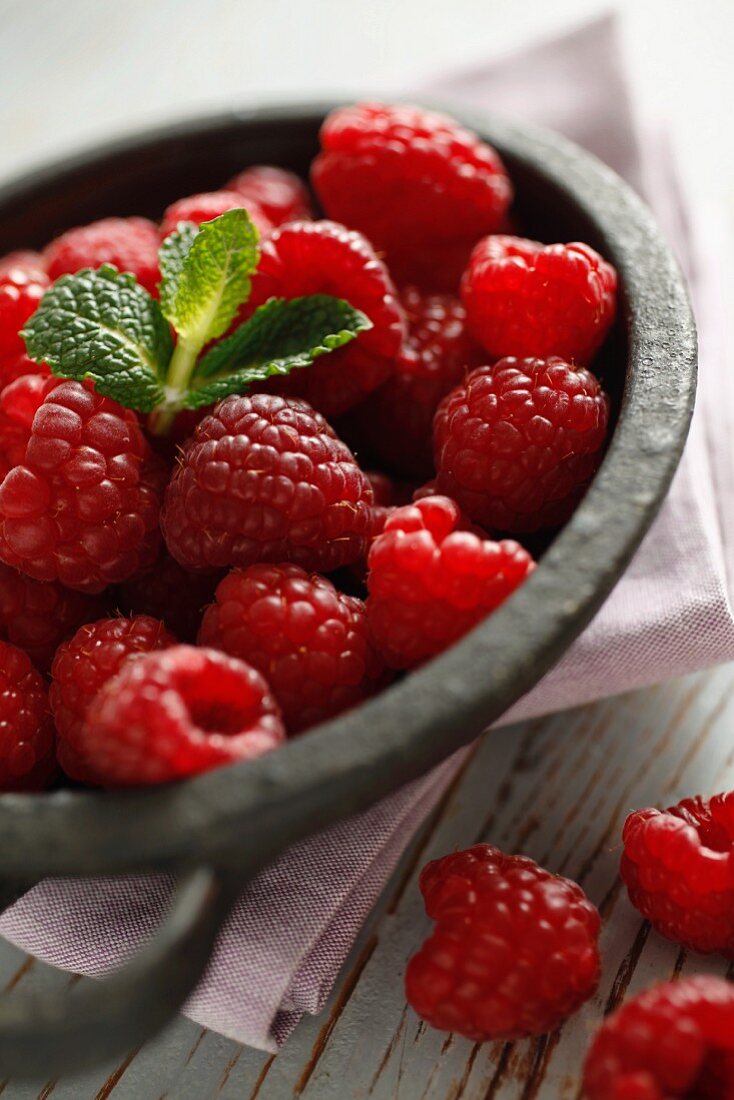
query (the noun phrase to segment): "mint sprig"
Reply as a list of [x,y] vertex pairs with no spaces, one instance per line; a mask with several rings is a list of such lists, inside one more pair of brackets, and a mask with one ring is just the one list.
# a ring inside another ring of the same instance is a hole
[[372,326],[367,317],[344,301],[322,294],[293,300],[271,299],[234,331],[201,356],[202,350],[227,332],[251,292],[251,278],[259,260],[258,233],[245,209],[236,209],[198,227],[186,223],[165,239],[158,254],[161,272],[160,301],[153,298],[130,274],[120,273],[111,264],[61,277],[47,292],[22,332],[30,358],[47,364],[55,375],[80,380],[91,378],[100,392],[131,408],[151,413],[149,424],[152,430],[163,435],[181,409],[202,407],[273,375],[305,367]]

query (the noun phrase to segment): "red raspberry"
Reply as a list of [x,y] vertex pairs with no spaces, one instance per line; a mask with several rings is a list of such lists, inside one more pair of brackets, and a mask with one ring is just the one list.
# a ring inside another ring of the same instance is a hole
[[734,1100],[734,986],[721,978],[701,975],[678,981],[661,983],[633,998],[607,1018],[592,1043],[584,1066],[584,1096],[593,1100]]
[[357,598],[339,593],[327,578],[307,573],[298,566],[261,564],[233,571],[218,585],[215,602],[205,613],[199,638],[200,644],[221,650],[250,664],[267,677],[281,709],[289,733],[299,732],[355,706],[384,684],[384,667],[370,640],[364,603]]
[[504,356],[533,357],[559,356],[585,364],[590,361],[600,346],[615,316],[617,277],[615,269],[586,244],[578,243],[545,245],[518,237],[494,236],[481,241],[474,250],[462,281],[461,292],[472,331],[493,359]]
[[327,418],[340,415],[383,382],[393,370],[393,359],[400,349],[406,332],[404,315],[388,272],[365,237],[331,221],[289,223],[276,230],[264,245],[247,308],[248,313],[272,297],[289,299],[312,294],[328,294],[344,299],[367,315],[374,325],[349,345],[319,359],[309,367],[272,380],[268,385],[272,390],[304,397]]
[[688,799],[663,811],[648,809],[635,812],[628,817],[624,829],[624,850],[620,870],[632,903],[662,935],[695,951],[705,953],[718,952],[734,960],[734,794],[720,794],[708,800],[698,797]]
[[159,239],[157,229],[153,222],[141,217],[110,217],[66,231],[49,245],[44,254],[49,276],[53,281],[66,273],[74,273],[86,268],[96,268],[105,263],[113,264],[119,271],[132,273],[140,284],[157,297],[157,285],[160,279],[158,260]]
[[91,704],[105,683],[119,671],[128,658],[175,645],[176,639],[166,631],[163,623],[148,616],[141,615],[130,618],[117,617],[103,619],[81,627],[71,639],[60,646],[52,665],[52,679],[49,698],[59,738],[58,747],[59,762],[68,776],[83,781],[93,781],[94,775],[90,761],[84,756],[83,732]]
[[150,653],[126,664],[98,694],[81,735],[82,746],[94,770],[105,786],[149,785],[171,781],[235,762],[253,759],[279,746],[285,736],[278,708],[263,677],[249,665],[213,650],[177,645],[161,653]]
[[214,575],[188,572],[164,550],[151,570],[124,583],[117,591],[119,609],[125,615],[144,614],[163,621],[168,629],[182,642],[194,642],[200,627],[204,609],[213,601],[219,574]]
[[35,312],[49,285],[49,278],[41,271],[15,267],[0,273],[0,379],[5,375],[4,363],[8,360],[16,361],[25,351],[24,341],[19,334],[25,323]]
[[57,583],[38,581],[19,573],[0,563],[0,637],[25,651],[40,671],[48,672],[58,646],[84,624],[99,618],[105,611],[104,600],[73,591]]
[[123,581],[154,561],[159,543],[160,470],[141,429],[135,413],[96,393],[92,384],[48,378],[35,396],[41,399],[33,416],[33,401],[27,401],[29,383],[23,378],[3,391],[0,404],[5,411],[9,397],[18,420],[31,421],[25,446],[19,442],[16,463],[0,484],[0,560],[39,580],[58,580],[72,589],[99,593],[109,584]]
[[26,375],[37,375],[43,377],[49,377],[50,371],[46,365],[37,363],[24,354],[0,360],[0,391],[13,382]]
[[46,688],[40,673],[34,668],[28,656],[15,646],[0,641],[0,791],[36,791],[47,787],[56,774],[56,764],[53,723],[49,707]]
[[596,377],[584,368],[576,368],[556,356],[544,360],[507,358],[491,366],[479,367],[441,403],[434,419],[434,442],[438,491],[455,499],[471,519],[486,528],[518,532],[559,525],[568,518],[580,500],[600,462],[608,424],[609,402]]
[[253,564],[258,561],[293,562],[307,569],[327,572],[357,560],[364,552],[371,525],[372,490],[352,455],[323,418],[304,401],[267,394],[227,397],[199,424],[190,443],[185,447],[166,493],[162,524],[169,551],[184,567],[202,571]]
[[408,288],[400,296],[409,321],[409,334],[405,352],[396,362],[395,372],[373,396],[365,410],[368,427],[370,450],[383,462],[402,476],[423,479],[433,475],[432,426],[434,414],[441,399],[465,377],[466,371],[481,364],[485,357],[466,331],[464,306],[451,295],[425,294],[415,288]]
[[476,1042],[519,1039],[552,1031],[594,994],[601,973],[598,943],[600,920],[598,912],[577,884],[546,871],[529,858],[507,855],[485,843],[429,863],[422,872],[420,882],[428,916],[437,922],[436,928],[407,966],[406,997],[413,1009],[432,1026],[460,1034]]
[[454,289],[472,247],[482,235],[496,231],[511,201],[512,187],[498,154],[489,146],[447,116],[415,107],[366,103],[338,109],[328,116],[321,130],[322,152],[312,164],[312,182],[329,216],[365,233],[376,249],[387,254],[387,262],[399,282],[417,282],[432,289]]
[[308,219],[311,215],[311,206],[307,189],[297,175],[278,167],[266,165],[261,165],[248,168],[237,175],[226,186],[227,190],[237,192],[248,202],[254,202],[270,221],[274,228],[286,222]]
[[193,223],[197,225],[214,219],[231,210],[246,207],[249,214],[258,231],[261,238],[266,238],[272,231],[272,224],[258,204],[254,202],[245,202],[241,194],[233,190],[222,190],[213,192],[201,193],[177,200],[166,209],[160,227],[160,239],[164,238],[174,231],[182,223]]
[[493,542],[461,528],[464,521],[457,504],[443,496],[433,496],[396,510],[387,518],[383,533],[374,540],[368,556],[368,615],[375,640],[386,662],[394,668],[410,668],[442,651],[460,638],[496,608],[523,582],[535,566],[529,554],[514,541]]
[[30,273],[36,273],[45,274],[46,266],[44,258],[40,253],[29,250],[17,250],[0,257],[0,276],[5,276],[14,269],[20,269]]
[[43,400],[46,387],[46,378],[42,375],[26,374],[0,389],[0,481],[12,467],[23,464],[34,417]]

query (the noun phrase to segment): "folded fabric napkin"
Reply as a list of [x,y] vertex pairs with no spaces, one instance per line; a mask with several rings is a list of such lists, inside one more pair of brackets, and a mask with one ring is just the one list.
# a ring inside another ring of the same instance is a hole
[[[734,628],[728,594],[734,551],[725,541],[726,501],[733,501],[734,473],[729,442],[732,399],[719,333],[715,287],[711,283],[711,264],[700,262],[700,237],[685,206],[663,145],[647,136],[643,145],[636,134],[627,82],[618,56],[614,21],[606,17],[567,36],[485,69],[448,79],[423,91],[432,98],[461,101],[556,128],[596,153],[644,194],[665,226],[690,280],[700,327],[701,379],[698,408],[683,461],[662,511],[625,575],[589,628],[549,674],[502,721],[516,720],[651,683],[734,657]],[[185,1008],[188,1015],[206,1026],[255,1047],[272,1050],[284,1041],[303,1012],[319,1012],[363,921],[387,881],[407,843],[457,771],[463,753],[371,810],[293,848],[249,885],[231,915],[205,977]],[[152,934],[170,899],[168,880],[153,877],[89,882],[47,881],[32,890],[0,918],[0,932],[26,950],[69,970],[100,976],[124,962]]]

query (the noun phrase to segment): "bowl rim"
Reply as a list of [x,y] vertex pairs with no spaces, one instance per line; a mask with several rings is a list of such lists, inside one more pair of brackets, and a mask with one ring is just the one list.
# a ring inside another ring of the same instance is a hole
[[[682,453],[694,404],[696,376],[696,331],[683,277],[650,211],[625,182],[595,157],[554,132],[450,104],[449,112],[512,160],[555,187],[595,229],[605,255],[618,269],[622,318],[628,339],[628,366],[618,421],[603,461],[583,501],[550,546],[531,578],[497,611],[447,651],[354,710],[317,727],[270,754],[161,787],[116,792],[63,790],[42,794],[0,795],[1,874],[13,877],[108,873],[209,862],[256,868],[296,840],[365,807],[420,774],[473,739],[541,678],[596,613],[644,537],[664,498]],[[338,102],[320,100],[208,114],[140,131],[44,166],[0,186],[0,206],[21,199],[34,190],[117,157],[162,147],[168,143],[277,124],[316,125]]]

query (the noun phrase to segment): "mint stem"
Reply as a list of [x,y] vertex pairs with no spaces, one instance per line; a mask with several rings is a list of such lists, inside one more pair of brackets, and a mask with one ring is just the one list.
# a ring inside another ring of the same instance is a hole
[[158,436],[166,436],[183,404],[183,400],[189,388],[189,383],[201,349],[200,341],[189,343],[184,338],[179,338],[170,361],[164,388],[165,400],[152,411],[148,419],[148,425],[151,432]]

